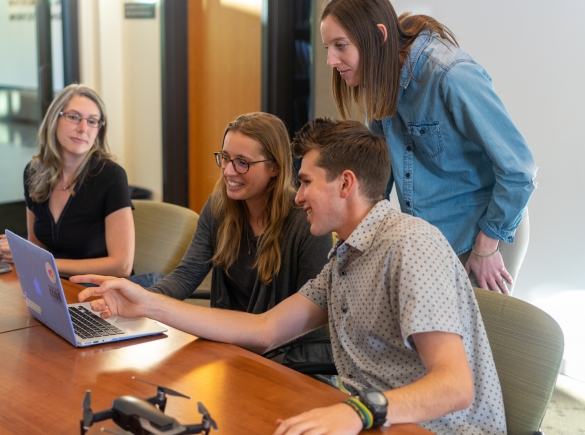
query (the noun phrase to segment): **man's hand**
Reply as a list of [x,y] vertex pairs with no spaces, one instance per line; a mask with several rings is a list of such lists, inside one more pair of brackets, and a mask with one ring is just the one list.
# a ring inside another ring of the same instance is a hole
[[284,420],[277,420],[278,428],[273,435],[298,435],[302,434],[321,435],[331,434],[332,435],[354,435],[359,433],[363,428],[362,422],[356,412],[347,404],[341,403],[325,408],[317,408],[294,417]]
[[[473,272],[477,280],[478,285],[482,288],[505,294],[509,294],[506,282],[513,284],[512,277],[506,269],[500,251],[492,255],[489,255],[498,249],[498,241],[490,238],[480,231],[476,239],[474,247],[475,252],[471,251],[465,269],[468,275]],[[488,256],[480,256],[474,252]]]
[[95,275],[83,275],[69,278],[72,282],[83,283],[91,283],[100,284],[100,287],[89,287],[80,292],[78,296],[80,303],[91,297],[97,296],[102,298],[91,302],[91,306],[93,310],[99,312],[101,317],[106,319],[113,315],[131,318],[136,317],[144,317],[147,309],[147,304],[152,294],[141,287],[125,279],[120,278],[106,277]]

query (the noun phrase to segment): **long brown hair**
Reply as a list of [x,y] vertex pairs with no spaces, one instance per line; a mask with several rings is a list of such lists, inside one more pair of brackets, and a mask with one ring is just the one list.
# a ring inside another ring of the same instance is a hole
[[[263,158],[271,160],[266,164],[271,164],[278,168],[277,175],[272,178],[267,186],[263,213],[266,218],[266,224],[258,244],[258,254],[254,266],[257,270],[259,278],[264,284],[269,284],[280,269],[282,256],[280,242],[285,220],[293,206],[294,194],[292,168],[292,158],[288,134],[284,123],[274,115],[260,112],[254,112],[239,116],[228,125],[224,133],[224,140],[228,132],[238,132],[258,142],[262,149]],[[248,211],[244,200],[233,200],[228,197],[223,173],[218,179],[211,197],[211,205],[213,216],[220,222],[217,234],[217,248],[212,260],[212,265],[223,267],[226,271],[235,261],[238,255],[241,240],[248,227]]]
[[[321,14],[321,21],[330,15],[345,31],[352,42],[357,47],[360,57],[359,69],[360,79],[359,85],[352,88],[347,85],[342,77],[333,68],[332,73],[332,91],[339,113],[343,119],[347,119],[353,103],[357,105],[358,110],[370,122],[374,119],[380,119],[394,115],[397,108],[400,89],[400,75],[403,61],[408,55],[409,47],[421,31],[428,30],[438,33],[442,37],[457,46],[456,38],[447,27],[430,17],[423,15],[413,15],[406,13],[398,17],[389,0],[331,0],[324,8]],[[387,31],[386,42],[382,32],[376,25],[383,24]]]
[[100,112],[100,119],[104,123],[99,130],[93,145],[72,177],[70,191],[72,196],[76,194],[75,186],[79,187],[87,174],[90,160],[94,157],[101,160],[114,158],[109,152],[106,135],[108,123],[105,105],[99,96],[93,89],[81,84],[71,84],[65,88],[57,95],[49,107],[38,133],[38,151],[32,158],[27,175],[28,191],[32,200],[39,203],[47,200],[54,186],[58,183],[63,171],[63,164],[60,152],[60,145],[57,138],[57,125],[60,114],[75,95],[85,97],[93,101],[97,106]]

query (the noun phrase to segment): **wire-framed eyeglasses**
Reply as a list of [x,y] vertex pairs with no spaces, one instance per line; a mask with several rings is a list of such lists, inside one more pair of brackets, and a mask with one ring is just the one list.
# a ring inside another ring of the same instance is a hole
[[227,156],[220,152],[214,152],[215,159],[217,164],[220,168],[225,169],[228,163],[231,162],[234,169],[237,173],[242,174],[246,174],[249,170],[251,165],[257,163],[271,161],[271,159],[267,159],[258,161],[249,161],[245,159],[241,158],[237,158],[231,159]]
[[82,120],[86,120],[89,127],[95,128],[99,128],[106,124],[105,122],[99,119],[95,118],[85,118],[81,117],[78,113],[72,112],[59,112],[59,115],[64,117],[68,121],[75,124],[80,124]]

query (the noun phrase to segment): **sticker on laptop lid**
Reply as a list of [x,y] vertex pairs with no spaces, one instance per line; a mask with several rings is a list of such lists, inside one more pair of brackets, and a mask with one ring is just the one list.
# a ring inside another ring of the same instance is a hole
[[40,315],[42,314],[42,310],[40,306],[35,303],[30,299],[25,296],[25,301],[27,306],[31,309],[36,312]]
[[55,284],[57,279],[57,277],[52,265],[47,262],[45,263],[45,267],[47,275],[52,283]]

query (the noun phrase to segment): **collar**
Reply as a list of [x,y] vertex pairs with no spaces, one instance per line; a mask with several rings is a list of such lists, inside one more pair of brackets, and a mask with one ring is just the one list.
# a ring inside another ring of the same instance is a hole
[[400,86],[405,89],[407,88],[413,75],[417,63],[421,55],[432,40],[433,37],[439,37],[439,35],[428,30],[423,30],[418,35],[411,46],[408,56],[401,69]]
[[358,251],[362,254],[370,249],[378,233],[378,229],[382,224],[389,211],[393,210],[391,203],[385,199],[378,202],[370,211],[345,241],[340,239],[334,246],[329,255],[329,259],[337,255],[338,250],[342,253],[347,251],[347,249],[351,248]]

